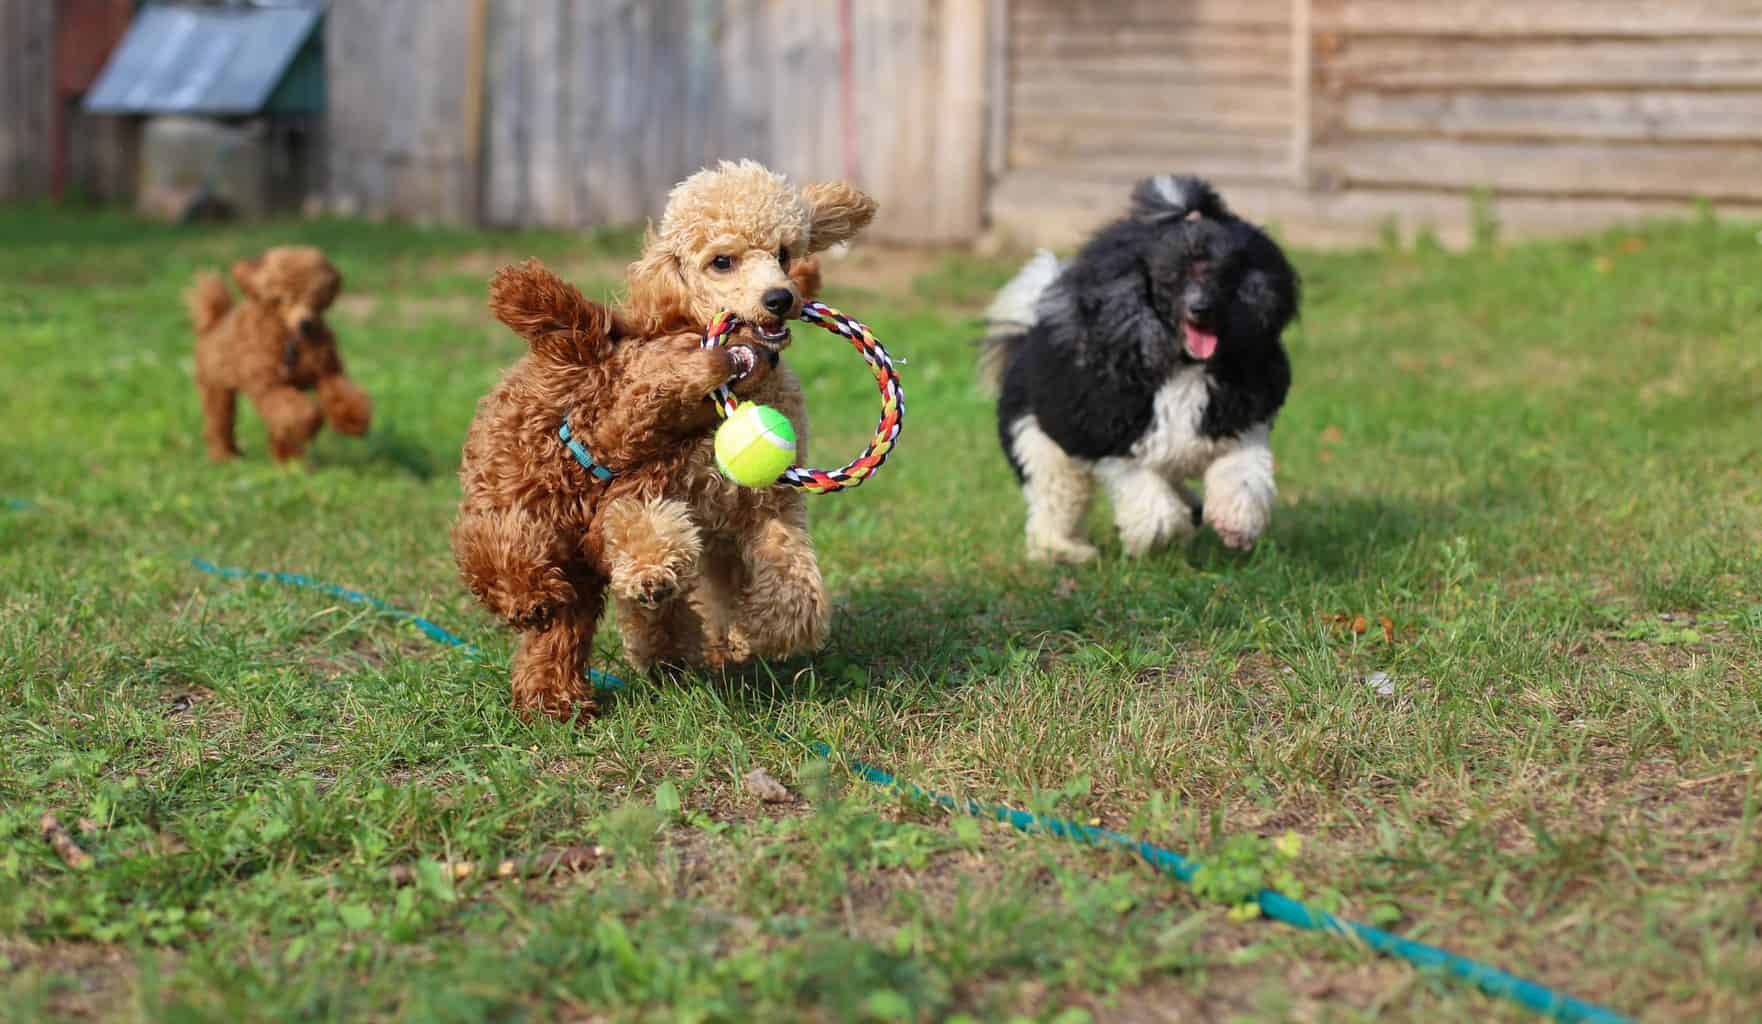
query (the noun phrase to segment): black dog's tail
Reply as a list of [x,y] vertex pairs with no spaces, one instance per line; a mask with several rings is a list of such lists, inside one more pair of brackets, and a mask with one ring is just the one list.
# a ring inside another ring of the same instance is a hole
[[1211,185],[1199,177],[1169,174],[1164,174],[1142,179],[1134,187],[1131,197],[1131,215],[1135,220],[1151,222],[1178,220],[1196,215],[1217,220],[1229,219],[1231,214]]
[[988,333],[979,343],[978,376],[981,386],[994,396],[1001,392],[1002,382],[1013,348],[1037,321],[1036,308],[1040,299],[1060,273],[1062,266],[1054,253],[1040,249],[999,292],[984,314]]

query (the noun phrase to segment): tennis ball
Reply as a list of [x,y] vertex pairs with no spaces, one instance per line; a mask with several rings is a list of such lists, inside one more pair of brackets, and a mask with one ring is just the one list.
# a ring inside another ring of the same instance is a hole
[[794,462],[796,449],[796,435],[790,422],[782,413],[771,407],[747,402],[742,404],[719,426],[714,439],[714,449],[718,466],[722,473],[737,483],[749,487],[765,487],[775,483]]

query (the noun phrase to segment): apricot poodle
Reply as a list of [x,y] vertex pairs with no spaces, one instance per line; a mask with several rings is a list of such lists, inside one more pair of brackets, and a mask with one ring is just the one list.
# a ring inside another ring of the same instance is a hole
[[365,434],[372,409],[367,394],[345,375],[334,335],[322,317],[341,289],[342,277],[316,247],[274,247],[253,259],[235,262],[230,273],[247,300],[236,305],[219,273],[200,272],[184,297],[196,331],[195,378],[201,400],[208,455],[217,462],[240,455],[234,436],[235,400],[240,392],[253,401],[268,430],[271,456],[280,463],[299,456],[326,420],[345,435]]
[[[641,256],[627,268],[628,293],[617,317],[648,339],[700,333],[719,311],[730,310],[749,327],[774,368],[750,387],[751,400],[776,407],[792,421],[798,437],[798,460],[807,458],[808,426],[800,381],[779,358],[791,339],[788,323],[819,287],[818,266],[809,256],[852,238],[872,220],[877,206],[869,196],[844,183],[817,183],[796,189],[787,178],[751,161],[725,162],[692,175],[673,189],[659,225],[649,230]],[[716,468],[711,434],[704,432],[686,454],[667,488],[685,503],[702,543],[698,571],[673,601],[641,602],[614,591],[626,659],[641,668],[657,663],[722,665],[762,657],[784,657],[818,648],[825,636],[831,611],[809,534],[804,494],[786,487],[743,488],[726,479]],[[654,522],[630,535],[642,537],[665,530],[673,506],[647,512]],[[613,558],[641,567],[649,556],[614,543]]]
[[520,632],[511,674],[514,706],[563,718],[595,707],[586,672],[608,585],[620,601],[639,607],[664,605],[698,562],[702,541],[685,505],[668,497],[694,455],[696,441],[717,423],[708,393],[725,382],[747,395],[770,375],[770,361],[743,335],[732,346],[703,350],[696,329],[658,335],[636,330],[550,273],[537,260],[498,271],[491,285],[490,306],[495,316],[528,341],[530,349],[479,404],[462,453],[462,506],[451,535],[455,557],[468,590],[487,608]]

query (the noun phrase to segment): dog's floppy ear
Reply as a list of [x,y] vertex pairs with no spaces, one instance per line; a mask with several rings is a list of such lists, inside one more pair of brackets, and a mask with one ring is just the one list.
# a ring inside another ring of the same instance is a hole
[[536,258],[522,263],[501,268],[491,281],[489,305],[493,315],[527,341],[535,354],[563,362],[583,363],[603,357],[619,333],[609,309],[586,299],[579,290],[554,275]]
[[800,196],[810,215],[808,247],[810,252],[819,252],[852,238],[871,222],[877,211],[877,203],[870,196],[843,182],[825,182],[806,185],[801,189]]
[[628,295],[626,309],[641,331],[647,334],[659,333],[693,321],[692,298],[676,255],[659,241],[651,228],[645,241],[643,254],[627,268]]
[[251,259],[236,261],[229,270],[235,283],[246,296],[254,300],[262,301],[263,297],[259,284],[259,280],[264,264],[264,257],[260,255]]
[[787,272],[803,300],[812,300],[818,297],[822,287],[822,276],[818,258],[814,256],[806,256],[792,262]]

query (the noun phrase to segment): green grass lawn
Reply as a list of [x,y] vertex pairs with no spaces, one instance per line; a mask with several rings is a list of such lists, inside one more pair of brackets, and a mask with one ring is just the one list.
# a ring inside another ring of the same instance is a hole
[[[1762,999],[1762,255],[1754,227],[1691,224],[1547,245],[1295,255],[1308,284],[1305,318],[1289,339],[1298,383],[1274,434],[1282,493],[1269,538],[1249,556],[1213,540],[1127,563],[1098,513],[1104,561],[1078,571],[1022,563],[1020,503],[970,368],[976,314],[1011,264],[869,251],[828,267],[831,302],[869,321],[906,366],[907,428],[889,466],[861,491],[809,501],[838,620],[824,653],[733,677],[638,680],[584,727],[521,720],[507,709],[507,634],[465,596],[447,550],[458,450],[475,401],[522,348],[481,309],[487,277],[498,263],[536,253],[596,294],[608,292],[635,236],[495,235],[338,222],[179,230],[106,215],[0,212],[0,497],[29,505],[0,511],[0,1019],[701,1019],[1522,1020],[1521,1011],[1325,937],[1248,919],[1127,859],[971,822],[866,786],[782,736],[818,740],[935,788],[1127,829],[1193,855],[1295,876],[1306,897],[1649,1019],[1751,1020]],[[348,279],[335,321],[350,368],[377,401],[369,439],[322,435],[304,472],[273,468],[255,415],[241,415],[241,462],[205,462],[179,291],[193,272],[289,239],[325,245]],[[874,424],[873,381],[843,342],[809,331],[793,347],[826,461],[858,451]],[[325,594],[199,575],[189,557],[346,584],[423,614],[484,647],[481,663]],[[609,851],[591,871],[518,881],[447,880],[438,861],[522,859],[580,843]],[[92,857],[70,871],[37,831],[52,809]],[[742,780],[759,767],[795,790],[794,803],[762,803]],[[601,666],[626,674],[607,630]],[[1274,839],[1303,839],[1283,864]]]

